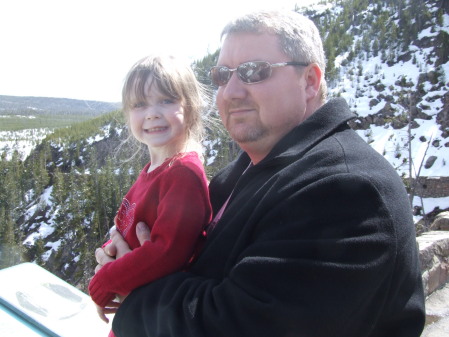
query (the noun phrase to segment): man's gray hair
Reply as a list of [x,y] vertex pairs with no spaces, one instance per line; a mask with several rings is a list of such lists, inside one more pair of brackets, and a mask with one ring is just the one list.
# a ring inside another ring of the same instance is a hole
[[227,24],[222,32],[221,37],[236,33],[248,33],[261,34],[266,33],[275,35],[279,38],[281,50],[294,61],[312,63],[318,64],[323,74],[320,88],[322,101],[324,101],[327,95],[327,88],[324,76],[326,64],[322,41],[318,30],[315,24],[309,19],[303,15],[292,11],[260,11],[249,13],[236,18]]

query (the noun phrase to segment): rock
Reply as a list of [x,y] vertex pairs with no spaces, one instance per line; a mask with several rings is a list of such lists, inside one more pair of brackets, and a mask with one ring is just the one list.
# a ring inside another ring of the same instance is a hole
[[445,211],[447,212],[442,212],[438,214],[433,222],[430,227],[430,230],[436,230],[449,231],[449,211]]
[[417,238],[417,242],[419,247],[419,254],[421,266],[424,290],[426,296],[430,295],[433,292],[449,281],[449,232],[441,231],[430,231],[432,232],[427,232]]
[[449,336],[449,307],[447,303],[449,303],[449,284],[446,284],[444,287],[436,291],[426,299],[426,326],[421,336],[422,337],[444,337]]
[[426,161],[425,165],[423,166],[427,169],[431,168],[435,162],[437,158],[436,156],[430,156]]

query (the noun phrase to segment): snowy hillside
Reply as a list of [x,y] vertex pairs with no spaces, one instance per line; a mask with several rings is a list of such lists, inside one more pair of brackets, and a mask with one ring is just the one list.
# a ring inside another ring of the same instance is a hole
[[[393,1],[373,1],[351,0],[349,1],[329,1],[304,10],[319,26],[322,34],[327,40],[325,44],[327,55],[334,62],[327,68],[332,74],[328,84],[331,96],[339,96],[344,97],[358,117],[353,126],[362,137],[391,163],[402,177],[436,177],[449,176],[449,61],[448,52],[449,30],[449,1],[428,0],[424,1],[405,0]],[[436,207],[443,209],[449,208],[449,197],[424,199],[425,211],[430,212]],[[421,200],[415,196],[414,205],[421,205]],[[415,11],[420,14],[414,16]]]
[[26,158],[40,141],[54,131],[47,128],[42,128],[40,129],[28,129],[17,131],[0,131],[0,153],[6,153],[7,160],[11,160],[14,151],[17,151],[21,158]]
[[[415,104],[423,110],[430,119],[414,118],[418,126],[413,128],[412,134],[413,138],[411,146],[414,166],[411,176],[415,176],[421,163],[430,156],[439,157],[431,168],[422,168],[421,175],[426,176],[449,176],[449,140],[445,139],[448,135],[448,129],[443,137],[441,127],[436,121],[437,115],[443,108],[444,102],[444,96],[448,93],[449,85],[449,62],[442,64],[439,71],[436,66],[435,45],[428,48],[420,48],[412,43],[407,50],[413,54],[413,58],[406,61],[398,60],[395,64],[389,65],[383,61],[381,55],[374,56],[365,51],[358,57],[348,64],[342,65],[348,53],[339,56],[336,60],[336,66],[340,67],[340,80],[332,89],[333,94],[341,94],[349,103],[358,116],[363,117],[375,114],[389,104],[395,115],[407,115],[410,108],[394,101],[390,102],[387,97],[407,96],[418,90],[419,77],[424,73],[442,71],[441,78],[437,80],[442,82],[438,88],[429,80],[420,83],[426,93]],[[394,129],[390,127],[370,125],[370,129],[358,131],[360,135],[368,140],[373,147],[387,158],[398,171],[400,175],[409,176],[408,166],[402,163],[403,158],[408,156],[408,138],[407,125],[399,129]],[[444,22],[443,26],[434,25],[421,31],[418,36],[419,41],[436,38],[441,30],[449,34],[449,16],[446,12],[443,17]],[[362,69],[360,74],[351,74],[349,70],[355,67]],[[383,85],[382,96],[375,88],[379,83]],[[407,88],[399,87],[397,81],[407,83]],[[373,106],[370,102],[380,96],[384,97],[378,100]],[[433,12],[437,10],[436,3],[434,8],[428,3],[429,9]],[[357,36],[354,42],[354,46],[361,37]],[[432,144],[425,153],[429,140]],[[397,15],[393,19],[398,22]]]

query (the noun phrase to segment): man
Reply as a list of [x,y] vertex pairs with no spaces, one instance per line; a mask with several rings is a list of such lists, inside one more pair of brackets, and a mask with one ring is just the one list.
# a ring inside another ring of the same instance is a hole
[[[338,99],[324,103],[326,95],[324,54],[318,31],[311,21],[296,13],[258,12],[241,17],[225,27],[218,65],[211,70],[212,81],[219,86],[216,101],[223,124],[244,152],[213,178],[210,184],[210,195],[215,214],[219,219],[211,224],[203,251],[188,271],[175,273],[132,292],[121,305],[114,318],[113,329],[117,336],[208,336],[244,337],[253,336],[358,337],[362,336],[407,337],[420,336],[424,323],[424,299],[411,211],[403,184],[391,166],[346,125],[353,116],[344,100]],[[101,250],[97,251],[98,268],[108,261],[107,255]],[[119,237],[115,236],[116,246],[124,245]]]

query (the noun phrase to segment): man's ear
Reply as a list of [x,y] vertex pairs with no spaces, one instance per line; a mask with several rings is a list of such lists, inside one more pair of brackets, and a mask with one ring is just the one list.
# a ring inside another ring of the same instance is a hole
[[319,94],[322,76],[322,71],[318,65],[319,64],[313,63],[312,63],[304,70],[305,72],[306,86],[306,95],[308,100],[314,98]]

